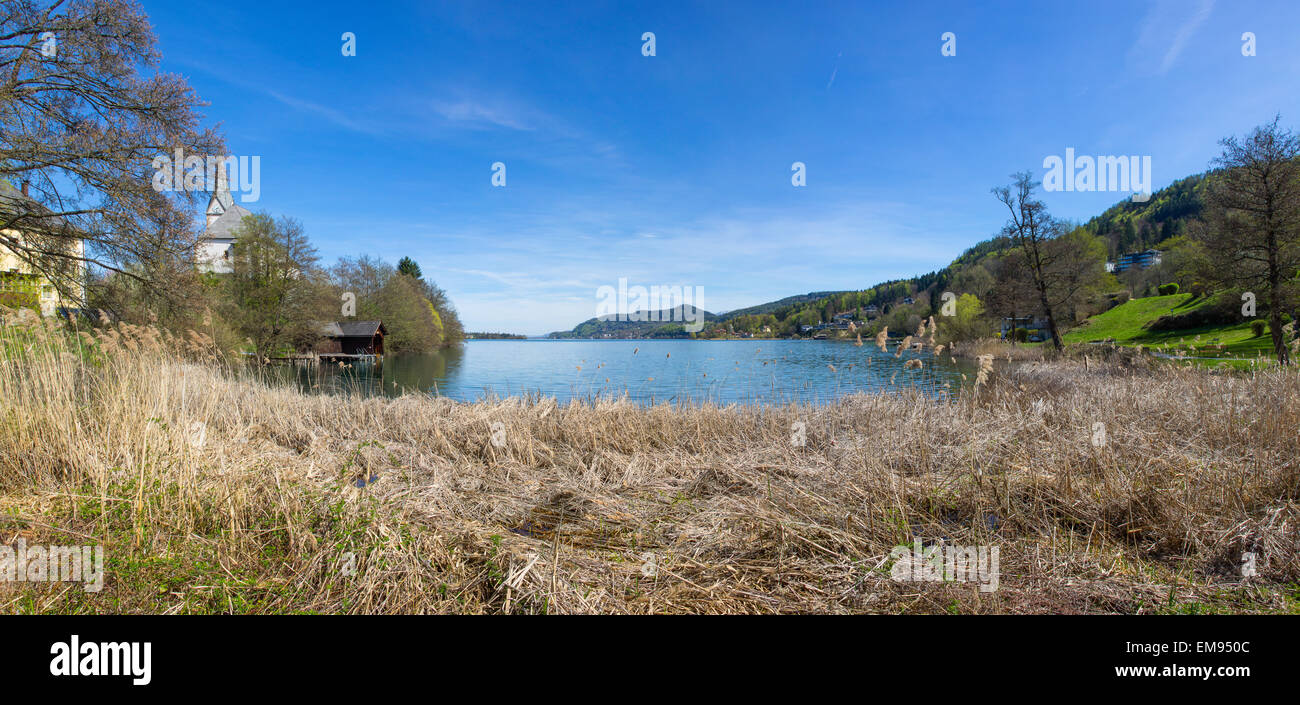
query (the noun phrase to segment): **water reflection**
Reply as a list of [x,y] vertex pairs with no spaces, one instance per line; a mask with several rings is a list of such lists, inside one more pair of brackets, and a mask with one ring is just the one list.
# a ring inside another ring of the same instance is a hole
[[[906,353],[900,358],[872,347],[832,341],[691,341],[477,340],[426,355],[388,356],[380,362],[275,368],[271,374],[310,392],[394,396],[419,391],[470,402],[486,396],[535,395],[567,399],[626,396],[640,402],[710,401],[720,403],[826,402],[850,393],[913,388],[940,395],[952,392],[974,376],[971,364],[928,353]],[[904,367],[907,360],[921,360],[921,367]]]
[[278,368],[274,375],[283,379],[293,376],[304,392],[358,394],[364,396],[400,396],[403,392],[422,391],[437,394],[442,393],[441,387],[460,377],[460,368],[465,357],[465,346],[455,346],[428,354],[388,356],[376,362],[333,363],[316,365],[299,365]]

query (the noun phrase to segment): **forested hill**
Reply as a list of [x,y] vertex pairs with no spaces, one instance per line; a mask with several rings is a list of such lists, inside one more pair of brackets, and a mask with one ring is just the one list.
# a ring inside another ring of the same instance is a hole
[[677,338],[691,337],[687,327],[694,321],[703,321],[706,327],[720,320],[717,315],[687,304],[670,309],[638,313],[648,320],[603,320],[599,318],[588,319],[571,330],[550,333],[547,337],[552,338]]
[[1208,172],[1184,178],[1155,193],[1146,203],[1135,203],[1130,200],[1122,201],[1086,223],[1085,227],[1107,241],[1111,261],[1123,253],[1137,252],[1156,247],[1172,237],[1185,234],[1187,224],[1200,216],[1203,206],[1202,196]]
[[[1013,244],[1004,237],[995,237],[976,244],[941,270],[911,278],[885,282],[861,291],[828,292],[791,297],[731,312],[721,316],[721,325],[730,327],[728,332],[757,334],[767,327],[776,335],[787,335],[799,331],[801,326],[829,322],[836,313],[854,312],[854,319],[878,321],[869,331],[891,323],[891,330],[898,331],[915,319],[937,314],[942,303],[939,294],[946,290],[972,294],[982,299],[996,288],[1004,274],[1001,261]],[[1119,255],[1159,247],[1174,238],[1186,234],[1189,223],[1199,217],[1203,206],[1202,196],[1208,172],[1183,178],[1154,193],[1146,202],[1136,203],[1126,198],[1081,226],[1081,230],[1100,239],[1106,245],[1106,260],[1115,261]],[[996,310],[999,303],[995,295],[992,313],[1011,313]],[[877,308],[879,316],[864,313],[872,306]]]
[[768,314],[783,308],[813,301],[823,300],[831,296],[847,293],[846,291],[823,291],[786,297],[779,300],[718,314],[721,319],[730,319],[745,315],[755,315]]

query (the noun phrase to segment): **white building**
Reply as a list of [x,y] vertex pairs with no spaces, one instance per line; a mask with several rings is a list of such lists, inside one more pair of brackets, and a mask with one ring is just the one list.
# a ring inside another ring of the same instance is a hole
[[[59,310],[83,306],[86,298],[85,283],[86,274],[85,243],[81,238],[64,239],[50,236],[33,236],[15,228],[0,229],[0,305],[38,307],[43,316],[54,316]],[[32,265],[27,257],[19,257],[18,253],[6,246],[6,241],[16,247],[32,246],[42,249],[62,246],[73,259],[64,261],[74,269],[64,273],[64,290],[60,290],[46,275],[46,271]],[[8,222],[23,221],[21,214],[48,214],[49,210],[30,197],[26,182],[19,190],[4,179],[0,179],[0,220]],[[26,221],[40,220],[37,216]]]
[[229,189],[223,163],[217,170],[217,188],[212,193],[206,212],[206,225],[204,234],[196,245],[195,259],[198,269],[203,272],[224,273],[232,272],[229,250],[235,239],[234,233],[240,225],[243,218],[252,214],[249,210],[235,203]]

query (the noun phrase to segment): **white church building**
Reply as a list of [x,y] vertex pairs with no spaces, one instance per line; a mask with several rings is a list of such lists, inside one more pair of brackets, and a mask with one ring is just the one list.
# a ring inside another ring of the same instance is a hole
[[206,227],[196,246],[195,259],[199,271],[222,274],[233,272],[229,251],[236,238],[234,234],[241,224],[243,218],[252,214],[249,210],[235,203],[222,165],[217,170],[217,185],[211,196],[206,211]]

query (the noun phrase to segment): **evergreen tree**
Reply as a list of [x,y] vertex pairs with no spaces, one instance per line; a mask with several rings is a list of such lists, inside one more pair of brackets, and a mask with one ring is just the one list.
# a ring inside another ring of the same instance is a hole
[[422,278],[422,272],[420,267],[414,260],[409,257],[403,257],[399,262],[397,270],[399,274],[406,275],[418,280]]

